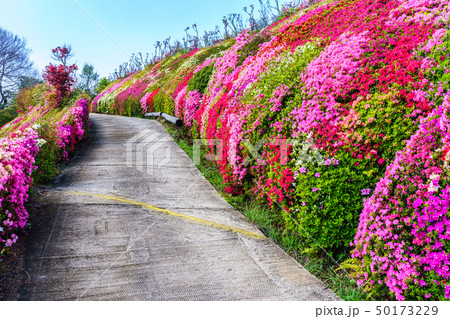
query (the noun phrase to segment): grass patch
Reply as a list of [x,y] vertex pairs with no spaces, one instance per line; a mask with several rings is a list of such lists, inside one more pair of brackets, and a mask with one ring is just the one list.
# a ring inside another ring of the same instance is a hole
[[[223,180],[218,168],[211,162],[203,158],[208,153],[202,149],[201,154],[202,161],[197,167],[200,171],[224,198],[235,208],[240,211],[268,237],[272,239],[290,255],[294,258],[306,269],[315,276],[321,280],[341,298],[347,301],[360,301],[371,300],[368,294],[357,286],[356,282],[342,269],[338,270],[339,264],[351,257],[347,254],[343,254],[339,256],[338,260],[333,259],[325,254],[319,258],[311,258],[306,256],[298,249],[299,245],[299,239],[297,235],[285,229],[283,219],[279,210],[270,208],[268,205],[247,194],[237,195],[231,195],[224,192]],[[193,143],[192,139],[184,128],[177,128],[163,121],[160,121],[178,144],[192,160],[193,157]]]

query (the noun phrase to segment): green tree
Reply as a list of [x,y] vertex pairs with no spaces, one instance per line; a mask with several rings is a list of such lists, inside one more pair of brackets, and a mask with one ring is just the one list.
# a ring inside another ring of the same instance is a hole
[[37,75],[32,75],[30,76],[23,76],[19,77],[18,82],[19,80],[18,87],[20,89],[24,89],[35,86],[35,85],[43,83],[43,80]]
[[98,82],[95,92],[96,90],[96,94],[100,94],[109,84],[110,86],[111,80],[110,82],[107,78],[103,78]]
[[95,72],[94,67],[93,65],[86,63],[85,63],[82,70],[80,77],[80,79],[79,88],[80,88],[87,93],[92,96],[96,87],[98,82],[99,74]]

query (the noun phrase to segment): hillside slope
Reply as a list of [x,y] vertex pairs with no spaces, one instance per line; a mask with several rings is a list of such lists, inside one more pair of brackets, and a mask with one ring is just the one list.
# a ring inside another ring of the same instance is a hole
[[444,282],[450,278],[449,212],[448,143],[449,86],[450,72],[449,0],[344,0],[319,2],[257,33],[247,32],[212,47],[170,57],[151,67],[113,83],[92,102],[91,111],[141,117],[146,111],[162,111],[181,117],[194,138],[209,139],[210,151],[215,154],[214,145],[221,145],[217,162],[229,193],[252,192],[271,204],[280,206],[288,230],[298,234],[303,251],[313,256],[325,251],[334,255],[353,246],[353,256],[361,261],[360,284],[381,298],[412,299],[450,299],[450,287]]

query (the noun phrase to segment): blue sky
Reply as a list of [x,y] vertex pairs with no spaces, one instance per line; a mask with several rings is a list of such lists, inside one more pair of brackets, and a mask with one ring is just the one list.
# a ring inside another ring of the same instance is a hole
[[252,4],[259,8],[258,0],[170,0],[166,1],[144,0],[0,0],[0,26],[18,35],[27,39],[29,48],[33,51],[31,57],[37,68],[41,70],[52,61],[50,57],[51,49],[64,43],[71,44],[75,55],[71,62],[76,64],[81,68],[84,62],[92,63],[101,76],[106,76],[129,57],[77,4],[81,6],[128,52],[154,52],[154,43],[158,40],[162,40],[169,36],[173,39],[182,39],[185,28],[197,22],[200,34],[214,29],[217,24],[222,28],[222,17],[226,14],[235,12],[245,14],[241,9]]

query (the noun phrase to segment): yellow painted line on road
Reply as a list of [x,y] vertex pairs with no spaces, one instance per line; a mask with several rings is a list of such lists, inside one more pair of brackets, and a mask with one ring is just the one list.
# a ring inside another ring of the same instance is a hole
[[126,203],[131,205],[135,205],[139,206],[171,216],[173,216],[189,220],[199,224],[215,228],[228,230],[233,232],[242,234],[246,236],[258,239],[267,239],[267,237],[261,235],[237,228],[202,219],[178,213],[169,210],[156,207],[149,204],[127,199],[121,198],[114,196],[97,194],[80,192],[71,191],[67,191],[63,193],[77,195],[95,197],[114,201]]

